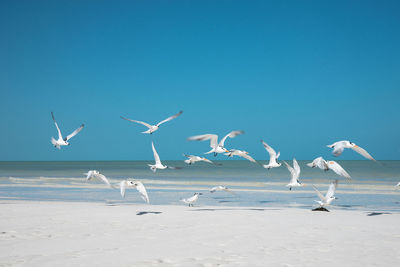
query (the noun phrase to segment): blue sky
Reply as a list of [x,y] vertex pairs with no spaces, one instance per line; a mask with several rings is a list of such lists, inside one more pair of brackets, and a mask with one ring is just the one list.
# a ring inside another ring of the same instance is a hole
[[[326,145],[339,140],[350,140],[365,148],[377,159],[400,159],[399,99],[400,95],[400,4],[396,1],[0,1],[0,101],[1,147],[0,160],[152,160],[151,143],[153,139],[162,159],[182,159],[181,153],[200,154],[209,150],[208,143],[185,141],[188,136],[207,133],[225,134],[234,129],[244,130],[246,134],[226,142],[227,147],[248,150],[256,159],[266,159],[267,155],[259,141],[263,139],[281,152],[282,159],[310,159],[320,155],[332,158]],[[50,145],[50,137],[57,134],[50,114],[53,110],[63,132],[70,132],[83,123],[87,125],[80,134],[71,140],[72,145],[59,151]],[[152,136],[140,134],[144,127],[121,120],[119,116],[155,123],[183,109],[182,116],[166,124]],[[347,150],[340,159],[363,159],[358,154]]]

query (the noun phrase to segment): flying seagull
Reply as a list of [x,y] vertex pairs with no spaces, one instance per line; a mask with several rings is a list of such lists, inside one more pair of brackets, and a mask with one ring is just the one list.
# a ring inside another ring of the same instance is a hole
[[236,136],[244,133],[245,132],[238,130],[236,130],[231,132],[222,138],[218,144],[218,135],[212,134],[206,134],[189,137],[188,140],[192,141],[193,140],[202,141],[206,140],[210,140],[210,144],[211,150],[205,153],[206,154],[214,153],[214,156],[217,156],[218,153],[228,153],[229,151],[224,147],[224,143],[225,141],[228,137],[232,138],[236,137]]
[[159,129],[160,125],[171,120],[176,118],[182,114],[184,112],[182,111],[181,111],[176,114],[167,118],[167,119],[161,121],[154,125],[151,125],[145,122],[129,119],[122,116],[119,116],[123,119],[132,122],[141,124],[147,127],[149,129],[141,133],[151,134]]
[[281,163],[278,163],[277,160],[279,158],[280,154],[280,152],[276,153],[275,150],[262,140],[261,139],[262,144],[269,154],[270,158],[269,162],[267,165],[263,164],[262,166],[267,169],[273,168],[276,167],[280,167],[281,165]]
[[152,141],[152,148],[154,156],[155,162],[155,164],[154,165],[148,164],[148,165],[153,172],[156,172],[157,169],[167,169],[165,168],[174,169],[181,169],[178,167],[173,167],[165,165],[162,164],[159,156],[154,146],[154,144]]
[[90,170],[86,173],[83,174],[87,176],[86,181],[92,180],[90,179],[95,178],[103,182],[111,188],[114,188],[110,183],[106,177],[98,171],[96,170]]
[[149,198],[146,190],[143,184],[139,181],[138,181],[125,180],[120,182],[120,192],[122,197],[123,197],[124,199],[125,195],[126,188],[136,188],[140,194],[143,200],[147,203],[149,203]]
[[196,162],[202,161],[207,162],[213,164],[215,164],[210,160],[209,160],[206,158],[194,155],[189,155],[183,154],[184,156],[188,158],[189,159],[184,160],[184,162],[190,165],[195,163]]
[[58,132],[58,140],[55,140],[54,137],[51,137],[51,142],[56,148],[61,149],[61,146],[66,146],[71,144],[68,141],[82,130],[84,126],[84,124],[83,124],[78,128],[66,137],[64,138],[63,139],[62,134],[55,119],[53,112],[51,112],[52,118],[54,122]]
[[334,195],[338,184],[338,180],[336,180],[330,184],[327,192],[325,196],[313,185],[312,186],[315,191],[320,199],[320,201],[316,201],[320,206],[321,207],[325,207],[331,204],[332,201],[336,199]]
[[226,153],[224,154],[227,155],[229,157],[238,156],[242,157],[252,162],[256,163],[256,162],[250,155],[249,156],[247,151],[232,149],[230,150]]
[[323,157],[319,157],[315,159],[311,163],[307,163],[307,166],[314,168],[317,167],[325,171],[328,171],[329,169],[335,172],[335,173],[348,179],[351,179],[351,176],[342,168],[340,164],[339,164],[335,161],[327,161],[322,158]]
[[298,163],[294,157],[293,162],[293,167],[292,167],[285,161],[283,161],[287,167],[291,174],[291,178],[290,182],[285,186],[288,186],[291,191],[292,187],[299,187],[304,185],[299,181],[300,171],[300,167]]
[[356,145],[356,144],[346,140],[347,141],[339,141],[327,146],[328,147],[333,149],[332,154],[333,152],[334,156],[340,156],[345,148],[350,148],[364,157],[371,160],[375,161],[375,159],[364,149]]
[[235,193],[230,190],[230,189],[225,186],[223,186],[219,185],[221,186],[216,186],[212,188],[209,190],[211,194],[212,193],[213,193],[217,191],[223,191],[228,192],[232,194],[233,194],[237,195]]
[[202,193],[195,193],[193,196],[185,199],[181,199],[181,201],[189,205],[189,207],[192,206],[193,208],[193,204],[198,200],[199,195],[202,195]]

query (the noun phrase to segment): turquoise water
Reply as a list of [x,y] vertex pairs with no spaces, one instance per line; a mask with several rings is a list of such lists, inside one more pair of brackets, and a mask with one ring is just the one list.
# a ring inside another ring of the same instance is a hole
[[[183,204],[178,200],[190,196],[195,192],[204,193],[198,201],[197,205],[268,207],[278,207],[283,206],[307,208],[313,208],[318,197],[309,185],[313,184],[324,194],[331,180],[339,179],[339,186],[336,193],[337,199],[332,208],[395,211],[400,211],[400,190],[395,186],[400,180],[400,161],[382,161],[377,163],[370,161],[337,161],[352,175],[352,180],[348,181],[332,172],[325,172],[321,170],[309,168],[305,164],[311,161],[299,161],[301,169],[300,179],[306,186],[289,191],[286,185],[290,178],[290,172],[284,167],[267,170],[252,162],[237,160],[229,161],[217,161],[223,166],[216,166],[201,162],[190,166],[180,161],[166,161],[166,165],[184,167],[180,170],[159,170],[155,173],[151,172],[146,165],[152,161],[91,161],[69,162],[0,162],[0,198],[4,199],[68,201],[88,201],[105,202],[115,204],[127,204],[142,203],[141,197],[133,190],[129,190],[125,199],[121,198],[118,190],[108,188],[100,182],[94,180],[87,183],[83,174],[92,168],[98,170],[109,178],[110,182],[116,184],[123,179],[130,178],[141,180],[147,188],[151,204]],[[224,192],[208,193],[209,188],[217,185],[224,185],[232,189],[236,194],[231,194]]]

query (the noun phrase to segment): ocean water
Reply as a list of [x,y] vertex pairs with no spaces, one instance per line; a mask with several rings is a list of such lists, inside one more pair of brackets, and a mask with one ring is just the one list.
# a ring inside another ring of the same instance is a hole
[[[151,205],[171,204],[176,205],[185,205],[179,200],[191,196],[195,192],[203,193],[197,202],[198,206],[206,205],[226,207],[238,206],[259,208],[268,207],[287,207],[312,208],[316,206],[317,195],[310,185],[315,185],[324,195],[330,182],[338,178],[339,184],[336,193],[337,200],[333,202],[332,209],[356,209],[376,211],[400,211],[400,188],[395,186],[400,180],[400,161],[338,161],[352,177],[351,181],[339,176],[331,171],[326,172],[306,166],[309,161],[298,161],[301,168],[300,179],[305,186],[290,190],[286,185],[290,178],[290,174],[286,167],[282,166],[278,168],[267,170],[256,164],[242,160],[215,161],[223,165],[217,166],[202,162],[191,165],[187,165],[181,161],[166,161],[165,165],[185,167],[179,170],[159,170],[155,173],[151,172],[147,165],[150,161],[116,161],[42,162],[0,162],[0,199],[5,200],[29,200],[101,202],[113,205],[122,204],[133,204],[144,203],[135,189],[129,189],[124,200],[120,195],[119,190],[109,188],[99,181],[92,181],[86,182],[86,177],[82,174],[92,169],[98,170],[108,178],[112,184],[117,184],[122,180],[127,178],[141,180],[146,187],[149,195]],[[210,188],[219,185],[224,185],[230,188],[235,194],[224,192],[209,193]]]

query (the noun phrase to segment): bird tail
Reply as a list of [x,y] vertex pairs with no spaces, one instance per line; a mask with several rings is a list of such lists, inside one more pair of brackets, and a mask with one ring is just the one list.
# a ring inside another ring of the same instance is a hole
[[190,160],[188,159],[189,160],[184,160],[185,163],[190,164]]
[[147,130],[143,132],[140,132],[146,134],[150,134],[150,129]]
[[53,136],[52,138],[51,136],[51,142],[55,147],[57,145],[56,141]]
[[214,152],[214,149],[211,149],[211,150],[203,154],[209,154]]
[[313,165],[313,163],[307,163],[307,166],[311,167],[315,167]]

